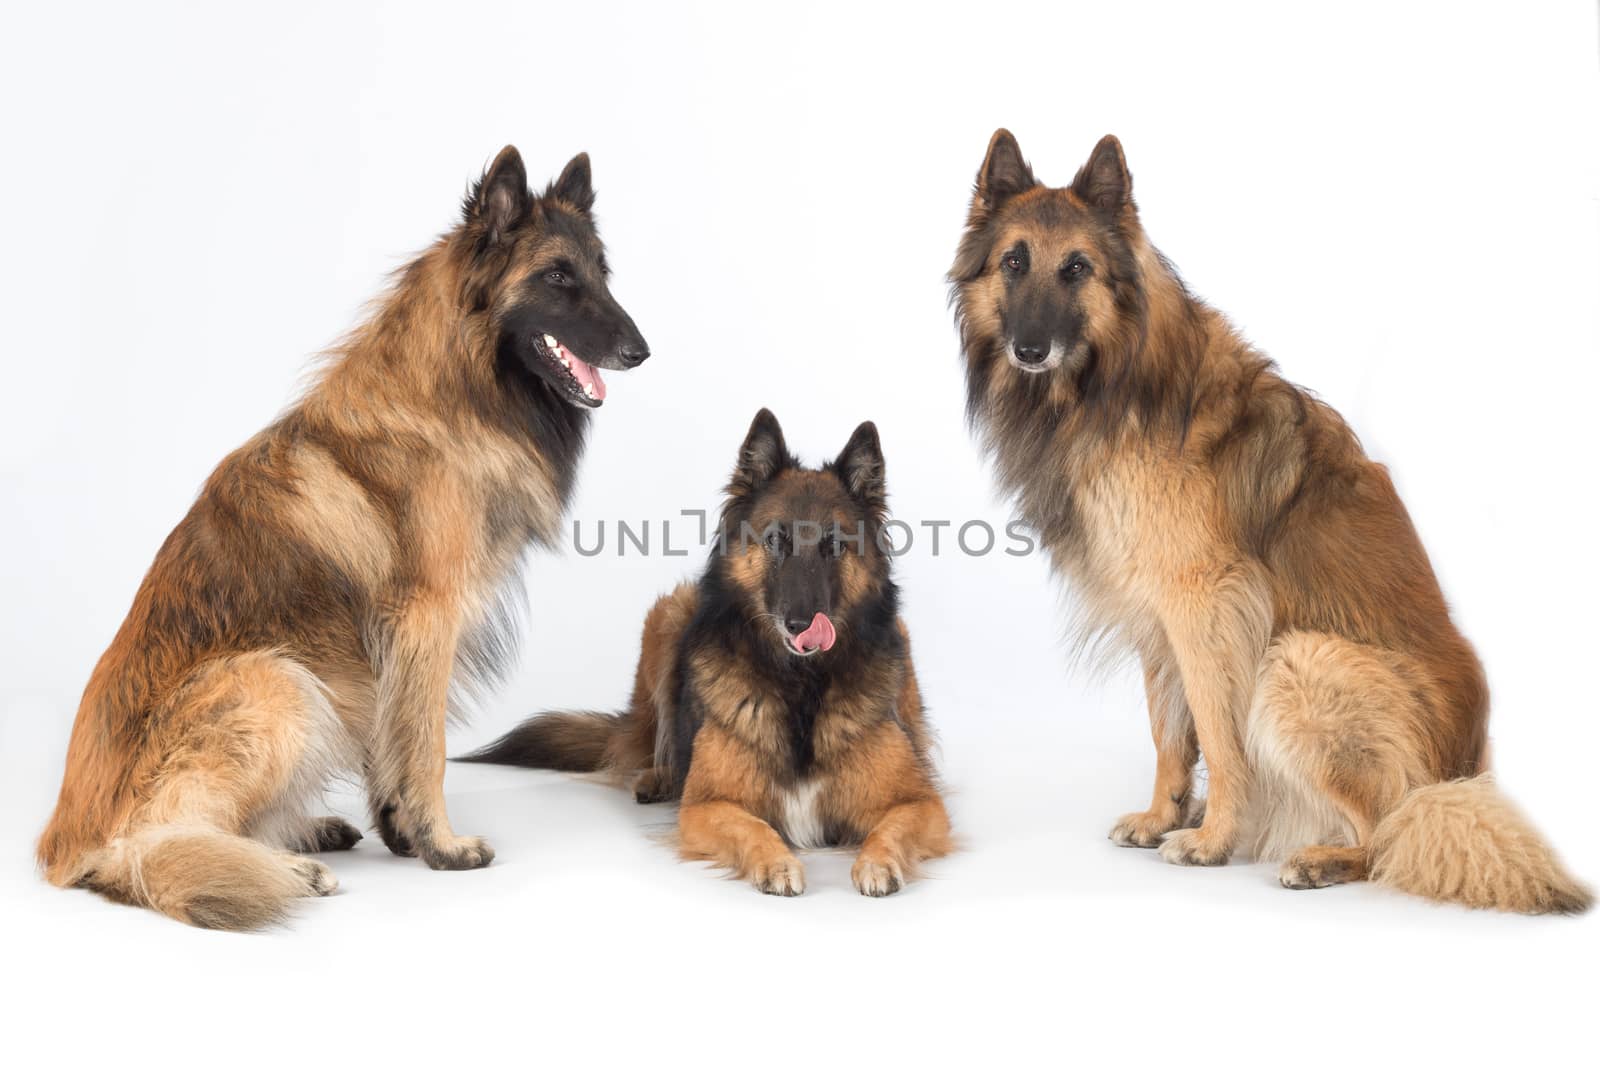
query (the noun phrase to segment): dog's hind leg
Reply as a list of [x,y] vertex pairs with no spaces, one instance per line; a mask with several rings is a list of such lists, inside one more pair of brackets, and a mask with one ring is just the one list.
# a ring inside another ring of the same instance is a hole
[[1374,827],[1411,786],[1429,780],[1418,746],[1419,698],[1430,686],[1407,656],[1324,634],[1295,631],[1277,638],[1264,658],[1247,724],[1247,746],[1257,773],[1262,825],[1257,854],[1287,856],[1278,876],[1285,888],[1314,888],[1365,879],[1369,867],[1368,848]]
[[364,837],[360,830],[345,820],[336,816],[324,816],[311,819],[305,831],[292,846],[296,851],[304,853],[342,851],[352,849]]
[[1320,888],[1348,882],[1366,880],[1369,865],[1367,848],[1360,846],[1347,847],[1333,846],[1310,846],[1296,851],[1285,862],[1279,873],[1280,882],[1284,887],[1294,889]]
[[1145,684],[1152,736],[1157,754],[1157,767],[1151,806],[1145,811],[1126,814],[1116,822],[1108,835],[1113,842],[1124,847],[1155,848],[1166,833],[1187,825],[1198,825],[1199,806],[1192,794],[1193,774],[1199,752],[1194,722],[1183,695],[1182,682],[1166,648],[1143,654]]
[[666,775],[662,770],[652,767],[639,773],[633,778],[631,786],[636,802],[642,805],[665,802],[672,799],[672,790]]
[[264,825],[278,826],[277,814],[303,804],[314,785],[319,785],[338,742],[338,720],[316,678],[301,665],[267,651],[234,656],[208,665],[186,684],[166,716],[174,728],[171,742],[141,787],[147,797],[134,807],[112,840],[82,858],[71,880],[116,899],[147,906],[197,926],[247,930],[281,920],[295,897],[330,894],[338,883],[327,866],[250,836]]

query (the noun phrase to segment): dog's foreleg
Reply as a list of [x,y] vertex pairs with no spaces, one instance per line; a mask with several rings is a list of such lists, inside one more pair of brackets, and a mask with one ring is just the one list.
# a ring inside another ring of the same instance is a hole
[[708,861],[730,869],[764,893],[786,896],[796,896],[804,891],[804,867],[771,825],[738,805],[727,801],[685,802],[680,809],[679,822],[681,851],[685,858]]
[[950,851],[950,823],[943,803],[936,795],[925,799],[895,805],[882,815],[864,841],[851,872],[852,882],[863,895],[876,897],[890,895],[900,890],[922,860],[944,855]]
[[1166,833],[1184,826],[1195,805],[1192,793],[1194,768],[1198,759],[1199,749],[1193,718],[1183,694],[1182,682],[1169,649],[1163,648],[1158,652],[1146,652],[1142,658],[1151,731],[1157,754],[1157,767],[1152,799],[1148,810],[1125,815],[1114,824],[1109,836],[1116,844],[1127,847],[1155,848]]
[[1250,793],[1250,772],[1243,745],[1243,724],[1258,668],[1270,636],[1273,609],[1265,578],[1243,562],[1218,567],[1196,568],[1177,582],[1163,611],[1163,622],[1208,771],[1206,816],[1198,827],[1171,831],[1159,848],[1166,861],[1184,865],[1217,865],[1226,863],[1235,846]]
[[413,850],[432,868],[454,870],[486,866],[493,858],[493,851],[481,838],[456,836],[449,823],[443,789],[446,762],[445,733],[449,687],[460,626],[460,610],[449,591],[415,591],[393,620],[380,662],[376,737],[369,771],[370,800],[379,829],[391,849],[404,855]]

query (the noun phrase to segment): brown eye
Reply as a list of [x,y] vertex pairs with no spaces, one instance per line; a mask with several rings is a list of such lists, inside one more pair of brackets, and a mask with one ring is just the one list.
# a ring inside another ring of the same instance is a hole
[[550,284],[556,286],[566,286],[569,282],[569,277],[564,271],[558,270],[553,270],[548,272],[545,276],[546,281]]
[[1013,253],[1003,258],[1003,264],[1007,270],[1014,272],[1020,272],[1023,268],[1024,264],[1021,258]]
[[1078,278],[1088,273],[1089,266],[1086,260],[1079,258],[1074,258],[1068,262],[1063,272],[1068,278]]

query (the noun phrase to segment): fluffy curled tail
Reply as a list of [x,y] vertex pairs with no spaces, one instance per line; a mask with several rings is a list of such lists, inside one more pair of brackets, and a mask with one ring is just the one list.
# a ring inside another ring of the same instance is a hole
[[1485,775],[1424,786],[1408,792],[1376,827],[1371,843],[1371,880],[1416,895],[1469,906],[1527,913],[1578,913],[1591,907],[1593,893],[1570,875],[1535,829],[1497,788],[1491,775]]
[[640,769],[649,765],[654,743],[653,723],[647,735],[638,715],[571,711],[540,714],[529,718],[496,741],[456,760],[460,762],[491,763],[574,772]]
[[316,860],[273,849],[254,840],[202,826],[154,826],[127,835],[85,855],[67,882],[102,893],[121,902],[147,907],[198,927],[233,930],[251,930],[283,921],[297,898],[331,893],[338,884],[326,866]]

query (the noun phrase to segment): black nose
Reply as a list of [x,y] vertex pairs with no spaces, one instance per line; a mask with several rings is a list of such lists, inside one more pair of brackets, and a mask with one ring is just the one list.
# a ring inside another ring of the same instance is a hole
[[785,619],[785,627],[791,635],[798,635],[806,631],[809,627],[811,623],[811,619],[802,619],[791,617]]
[[1036,345],[1014,345],[1013,350],[1018,360],[1024,364],[1035,365],[1043,362],[1047,354],[1047,349]]
[[650,353],[648,347],[643,342],[635,343],[630,342],[622,345],[618,351],[619,358],[630,368],[637,367],[649,358]]

